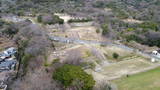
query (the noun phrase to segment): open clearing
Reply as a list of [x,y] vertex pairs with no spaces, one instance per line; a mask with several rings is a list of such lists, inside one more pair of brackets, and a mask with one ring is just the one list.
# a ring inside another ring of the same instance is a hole
[[160,67],[158,68],[156,68],[156,69],[145,72],[144,72],[134,75],[127,77],[125,77],[115,80],[112,81],[116,84],[117,84],[119,90],[160,90]]
[[[128,60],[135,57],[139,57],[141,55],[136,54],[135,52],[123,49],[115,46],[109,46],[111,45],[107,46],[97,46],[97,49],[98,47],[101,51],[102,53],[103,51],[104,56],[111,62],[120,62],[118,61]],[[120,56],[116,59],[113,58],[113,53],[116,53]]]
[[96,33],[96,29],[98,29],[94,26],[80,26],[78,27],[72,27],[66,30],[65,33],[62,31],[58,30],[57,32],[53,31],[52,33],[53,35],[62,37],[75,38],[85,40],[89,40],[102,41],[102,38],[100,34]]
[[108,77],[110,77],[110,79],[120,77],[124,75],[126,75],[132,73],[137,72],[144,69],[144,68],[148,68],[148,67],[152,66],[152,63],[151,63],[140,57],[139,57],[132,59],[124,61],[123,61],[109,65],[105,67],[103,67],[101,72],[99,72],[107,76]]
[[139,20],[133,19],[124,19],[123,21],[127,23],[139,23],[139,24],[144,22]]
[[67,21],[74,18],[72,17],[71,16],[67,14],[56,13],[54,14],[60,17],[60,18],[64,20],[64,22],[69,22]]
[[155,64],[148,62],[150,61],[146,61],[146,59],[141,57],[138,57],[128,60],[123,61],[116,63],[111,64],[107,66],[102,67],[102,71],[100,73],[106,76],[107,78],[108,76],[108,80],[110,80],[121,77],[122,76],[129,74],[137,73],[142,71],[147,68],[151,67]]
[[[64,19],[65,23],[65,24],[62,26],[66,28],[63,30],[59,30],[59,28],[54,27],[56,26],[50,26],[53,28],[49,30],[51,31],[49,31],[51,35],[62,37],[75,38],[85,40],[89,40],[102,41],[103,39],[102,35],[101,37],[101,32],[97,33],[96,30],[98,29],[95,25],[94,27],[94,22],[90,21],[92,22],[73,23],[68,23],[67,24],[68,20],[77,18],[75,17],[73,17],[67,14],[63,14],[57,13],[55,14],[57,15],[61,18]],[[79,18],[81,17],[76,17]]]

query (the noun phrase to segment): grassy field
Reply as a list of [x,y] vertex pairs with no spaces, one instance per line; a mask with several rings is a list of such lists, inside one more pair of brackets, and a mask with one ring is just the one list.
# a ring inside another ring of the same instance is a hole
[[152,64],[146,61],[142,58],[133,58],[135,59],[123,61],[119,63],[114,64],[104,67],[103,66],[103,71],[101,73],[109,77],[115,77],[125,75],[129,73],[137,71],[142,70],[145,68],[147,68],[151,66]]
[[[134,52],[123,49],[115,46],[103,46],[99,47],[104,54],[107,59],[111,62],[116,62],[123,61],[127,59],[129,59],[133,57],[139,57],[137,56],[139,55]],[[117,53],[119,56],[117,59],[113,58],[113,53]]]
[[119,90],[160,90],[160,67],[158,68],[156,68],[156,69],[145,72],[138,74],[127,77],[124,77],[113,81],[113,83],[117,84]]

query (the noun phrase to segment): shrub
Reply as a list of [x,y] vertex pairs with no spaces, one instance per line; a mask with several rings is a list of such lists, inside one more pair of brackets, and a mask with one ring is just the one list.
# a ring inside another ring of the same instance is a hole
[[102,35],[105,35],[109,33],[108,25],[106,24],[104,24],[101,26],[102,30]]
[[18,29],[16,28],[14,24],[10,23],[6,24],[5,24],[2,30],[2,33],[6,35],[9,35],[11,37],[18,33]]
[[114,55],[112,55],[114,59],[118,59],[119,55],[120,54],[114,53],[112,54]]
[[102,1],[97,1],[91,5],[94,7],[99,8],[105,8],[106,6],[106,2]]
[[151,29],[154,31],[158,31],[159,27],[158,29],[158,24],[153,22],[145,22],[139,25],[141,27],[139,28],[148,29],[146,30]]
[[54,20],[52,24],[54,24],[58,23],[59,24],[63,24],[64,22],[64,20],[60,18],[58,17],[60,16],[54,15],[53,14],[53,18]]
[[37,20],[40,24],[42,21],[42,15],[38,15],[40,16],[37,16]]
[[1,19],[0,20],[0,27],[4,25],[5,24],[7,23]]
[[118,10],[115,12],[117,17],[121,19],[125,19],[129,17],[129,16],[126,12],[121,10]]
[[[91,69],[95,69],[96,65],[92,62],[91,63],[90,61],[89,66]],[[99,64],[99,63],[98,62],[98,64]]]
[[127,42],[131,41],[135,41],[140,43],[141,42],[143,41],[141,38],[136,35],[132,34],[130,35],[128,35],[125,37]]
[[96,29],[96,33],[100,33],[100,30],[98,29]]
[[46,67],[47,67],[51,65],[52,64],[49,64],[46,60],[44,63],[45,68]]
[[88,73],[84,72],[82,68],[78,66],[66,64],[65,65],[57,69],[53,74],[53,79],[60,81],[65,87],[69,87],[70,86],[75,87],[79,87],[76,89],[87,90],[92,90],[93,86],[94,86],[95,82],[92,76],[87,74]]
[[125,19],[129,17],[129,16],[124,9],[125,8],[123,8],[119,5],[117,4],[119,3],[117,3],[113,1],[113,2],[108,3],[107,2],[106,7],[111,8],[113,12],[115,15],[116,16],[121,19]]
[[50,15],[40,15],[37,17],[37,21],[40,23],[47,24],[58,24],[56,23],[61,24],[65,23],[64,22],[64,20],[60,18],[58,17],[60,16],[52,15],[54,16]]
[[89,51],[86,51],[85,53],[85,57],[89,57],[93,54]]
[[18,12],[17,10],[17,15],[20,16],[24,16],[24,11],[23,10],[19,10]]
[[26,69],[28,65],[29,60],[32,58],[32,55],[28,54],[25,54],[22,58],[22,63],[24,67],[24,69]]
[[59,62],[61,60],[58,58],[55,59],[54,58],[52,64]]
[[127,28],[127,30],[128,32],[136,30],[133,28]]

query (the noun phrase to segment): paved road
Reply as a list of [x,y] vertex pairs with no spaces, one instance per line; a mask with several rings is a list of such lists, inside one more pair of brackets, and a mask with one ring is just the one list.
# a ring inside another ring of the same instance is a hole
[[52,36],[50,34],[49,38],[52,40],[64,43],[70,43],[85,44],[92,44],[105,45],[109,45],[118,47],[129,51],[136,51],[137,53],[142,55],[143,56],[151,58],[160,59],[160,58],[157,57],[152,55],[138,50],[127,46],[122,44],[115,44],[111,42],[105,42],[95,41],[83,40],[75,38],[68,38],[64,37]]
[[83,40],[75,38],[70,38],[55,36],[49,36],[50,39],[56,41],[66,43],[71,43],[84,44],[92,44],[105,45],[110,45],[125,49],[126,50],[133,51],[134,49],[121,44],[114,44],[110,42],[105,42],[95,41]]

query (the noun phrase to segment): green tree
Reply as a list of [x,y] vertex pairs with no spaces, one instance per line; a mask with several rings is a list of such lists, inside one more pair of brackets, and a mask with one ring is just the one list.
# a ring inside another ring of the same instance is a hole
[[64,20],[60,18],[58,17],[60,16],[55,15],[51,16],[53,15],[40,15],[37,17],[37,21],[40,23],[47,24],[58,24],[56,23],[61,24],[65,23],[64,22]]
[[102,35],[105,35],[109,33],[108,25],[106,24],[104,24],[101,26],[102,30]]
[[98,29],[96,29],[96,33],[100,33],[100,30]]
[[154,31],[158,31],[159,28],[157,27],[159,27],[157,23],[153,22],[145,22],[141,24],[140,23],[140,28],[147,29],[147,30],[150,29]]
[[113,55],[113,58],[118,59],[119,55],[117,53],[113,53],[112,57]]
[[84,71],[81,67],[73,65],[66,64],[56,70],[53,74],[53,79],[60,81],[65,87],[69,87],[71,86],[77,88],[77,90],[79,89],[84,90],[92,90],[93,86],[95,85],[95,81],[94,81],[93,77],[85,72]]
[[42,22],[42,15],[39,15],[37,18],[37,20],[39,23]]
[[138,36],[134,34],[130,34],[130,35],[125,36],[127,42],[134,41],[139,42],[140,43],[144,41]]

